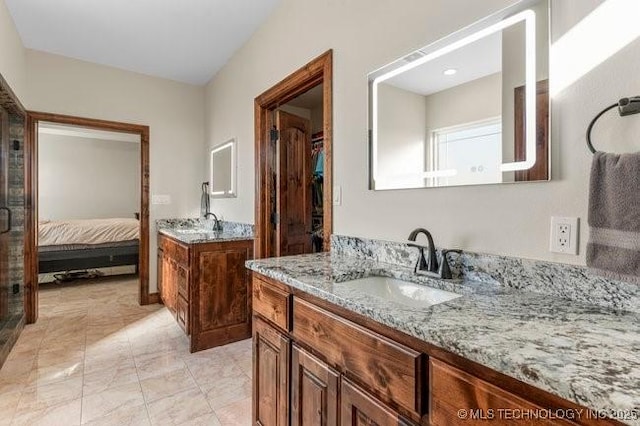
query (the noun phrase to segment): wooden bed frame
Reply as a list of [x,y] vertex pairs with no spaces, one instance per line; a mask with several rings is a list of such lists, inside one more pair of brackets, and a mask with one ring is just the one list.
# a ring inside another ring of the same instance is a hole
[[116,266],[135,265],[138,273],[139,259],[139,243],[133,243],[130,245],[102,246],[93,248],[64,249],[56,250],[38,251],[39,273],[46,273],[72,271]]

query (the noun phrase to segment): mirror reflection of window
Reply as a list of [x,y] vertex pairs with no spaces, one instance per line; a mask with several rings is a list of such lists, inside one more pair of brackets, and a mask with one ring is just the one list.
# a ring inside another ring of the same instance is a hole
[[449,175],[427,178],[427,186],[446,186],[468,184],[494,183],[500,181],[502,174],[498,166],[502,158],[502,149],[501,145],[502,127],[501,119],[499,117],[490,120],[447,128],[433,131],[431,141],[430,171],[453,171]]

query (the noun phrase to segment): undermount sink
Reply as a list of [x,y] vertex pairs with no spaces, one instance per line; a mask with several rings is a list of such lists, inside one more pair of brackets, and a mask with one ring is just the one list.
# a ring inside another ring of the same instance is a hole
[[377,276],[373,276],[364,278],[348,281],[339,284],[365,294],[389,301],[412,307],[427,307],[446,302],[462,296],[459,294],[393,278]]

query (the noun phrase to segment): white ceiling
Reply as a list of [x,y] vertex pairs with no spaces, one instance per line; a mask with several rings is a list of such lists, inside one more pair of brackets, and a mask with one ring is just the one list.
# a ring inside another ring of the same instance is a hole
[[[502,32],[498,32],[465,46],[389,79],[385,83],[408,91],[426,96],[476,79],[500,72],[502,68]],[[448,76],[442,72],[451,68],[456,69],[458,73]]]
[[280,0],[56,0],[5,0],[24,44],[28,48],[52,53],[136,72],[193,84],[205,84],[249,38],[275,7]]

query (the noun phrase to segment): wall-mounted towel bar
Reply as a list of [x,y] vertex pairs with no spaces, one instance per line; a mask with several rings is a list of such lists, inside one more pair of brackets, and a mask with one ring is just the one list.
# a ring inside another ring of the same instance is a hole
[[588,149],[593,153],[597,152],[592,143],[591,137],[591,133],[594,125],[600,117],[613,108],[618,107],[619,116],[625,116],[635,114],[640,112],[640,96],[633,96],[635,97],[621,98],[618,102],[607,107],[597,114],[588,126],[586,137]]

